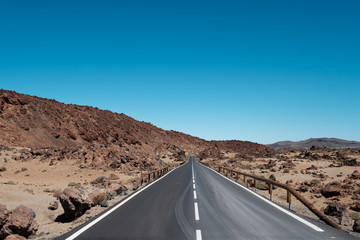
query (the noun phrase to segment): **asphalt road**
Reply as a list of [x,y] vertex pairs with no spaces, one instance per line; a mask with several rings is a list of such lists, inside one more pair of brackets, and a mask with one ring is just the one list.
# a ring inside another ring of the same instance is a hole
[[260,197],[252,192],[225,178],[214,171],[199,164],[192,156],[188,162],[150,185],[140,190],[135,194],[130,196],[102,215],[64,235],[58,239],[153,239],[160,240],[165,239],[194,240],[247,239],[259,239],[263,240],[270,239],[278,240],[301,239],[358,239],[348,234],[333,228],[318,221],[294,214]]

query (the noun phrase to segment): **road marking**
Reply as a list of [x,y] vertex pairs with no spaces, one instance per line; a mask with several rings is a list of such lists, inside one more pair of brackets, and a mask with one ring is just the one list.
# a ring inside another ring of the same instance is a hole
[[210,168],[206,166],[203,166],[211,170],[229,181],[236,184],[245,190],[261,199],[274,207],[292,217],[318,232],[324,232],[324,230],[313,224],[309,222],[294,214],[283,208],[272,202],[260,195],[254,192],[238,183],[222,175],[213,169]]
[[194,203],[195,215],[195,220],[199,221],[200,220],[199,216],[198,203],[196,202]]
[[196,230],[196,240],[202,240],[202,237],[201,230]]
[[196,188],[194,183],[193,186],[194,191]]
[[195,184],[195,180],[193,178],[193,184]]
[[68,240],[72,240],[74,239],[87,230],[100,221],[113,212],[121,206],[125,204],[127,202],[146,189],[157,182],[163,179],[169,174],[173,171],[186,165],[187,164],[184,164],[172,170],[167,173],[162,177],[158,179],[146,186],[141,189],[140,189],[131,195],[127,198],[122,201],[117,205],[112,208],[108,211],[103,214],[93,221],[89,223],[67,238],[65,239]]
[[196,200],[197,198],[197,194],[195,190],[193,191],[194,195],[194,199]]

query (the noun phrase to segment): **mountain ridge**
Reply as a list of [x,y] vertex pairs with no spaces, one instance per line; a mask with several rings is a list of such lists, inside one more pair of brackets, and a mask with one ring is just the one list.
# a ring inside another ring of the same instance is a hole
[[83,147],[90,148],[94,145],[103,149],[111,149],[110,155],[114,152],[123,157],[138,159],[158,159],[164,154],[170,152],[184,160],[186,155],[196,154],[206,149],[216,148],[225,151],[238,152],[244,154],[254,154],[267,156],[272,155],[274,151],[263,145],[246,141],[209,141],[180,132],[172,130],[165,130],[157,127],[150,123],[136,120],[122,113],[121,114],[88,106],[81,106],[73,104],[65,104],[52,99],[47,99],[0,89],[0,144],[7,146],[16,146],[34,148],[69,148]]
[[360,149],[360,142],[355,141],[351,141],[337,138],[330,138],[324,137],[322,138],[310,138],[305,140],[297,141],[281,141],[271,144],[267,144],[266,146],[275,150],[281,150],[285,148],[300,149],[309,149],[313,146],[319,147],[323,147],[335,149],[344,149],[351,148]]

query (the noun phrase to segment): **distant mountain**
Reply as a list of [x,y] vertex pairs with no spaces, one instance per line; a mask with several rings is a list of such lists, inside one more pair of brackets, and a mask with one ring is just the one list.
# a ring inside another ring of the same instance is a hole
[[282,141],[266,145],[270,148],[271,148],[275,150],[281,150],[285,148],[300,149],[309,149],[313,146],[324,147],[332,149],[340,149],[353,148],[360,149],[360,142],[354,141],[349,141],[341,139],[333,138],[311,138],[309,139],[295,142],[291,141]]

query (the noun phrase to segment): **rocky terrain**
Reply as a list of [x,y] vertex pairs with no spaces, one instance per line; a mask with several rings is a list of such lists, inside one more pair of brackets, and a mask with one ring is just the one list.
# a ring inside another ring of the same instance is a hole
[[345,149],[349,148],[360,149],[360,142],[343,140],[344,139],[330,138],[311,138],[306,140],[295,142],[289,141],[285,141],[277,142],[272,144],[268,144],[267,146],[272,149],[277,150],[282,150],[286,148],[295,149],[309,149],[313,146],[330,148],[331,149]]
[[[64,233],[96,215],[129,194],[141,171],[147,172],[166,166],[175,167],[192,155],[198,155],[204,158],[214,157],[225,158],[227,154],[234,154],[239,157],[253,158],[274,156],[275,152],[264,145],[241,141],[208,141],[179,132],[162,130],[149,123],[137,121],[125,115],[86,106],[68,105],[56,101],[17,93],[12,91],[0,90],[0,239],[21,239],[25,238],[51,239]],[[18,226],[17,218],[26,220]]]
[[[203,154],[202,161],[207,163],[212,167],[222,166],[268,178],[283,183],[289,183],[319,209],[329,216],[336,222],[340,224],[349,231],[360,232],[360,150],[352,149],[337,150],[313,146],[308,150],[285,149],[277,152],[273,157],[260,157],[244,155],[233,153],[219,152],[210,157]],[[278,188],[273,191],[274,200],[280,204],[286,206],[286,192]],[[316,216],[306,209],[300,202],[294,200],[293,209],[301,214],[316,218]],[[258,184],[259,192],[268,198],[267,184]],[[248,184],[253,187],[252,179],[248,179]]]

